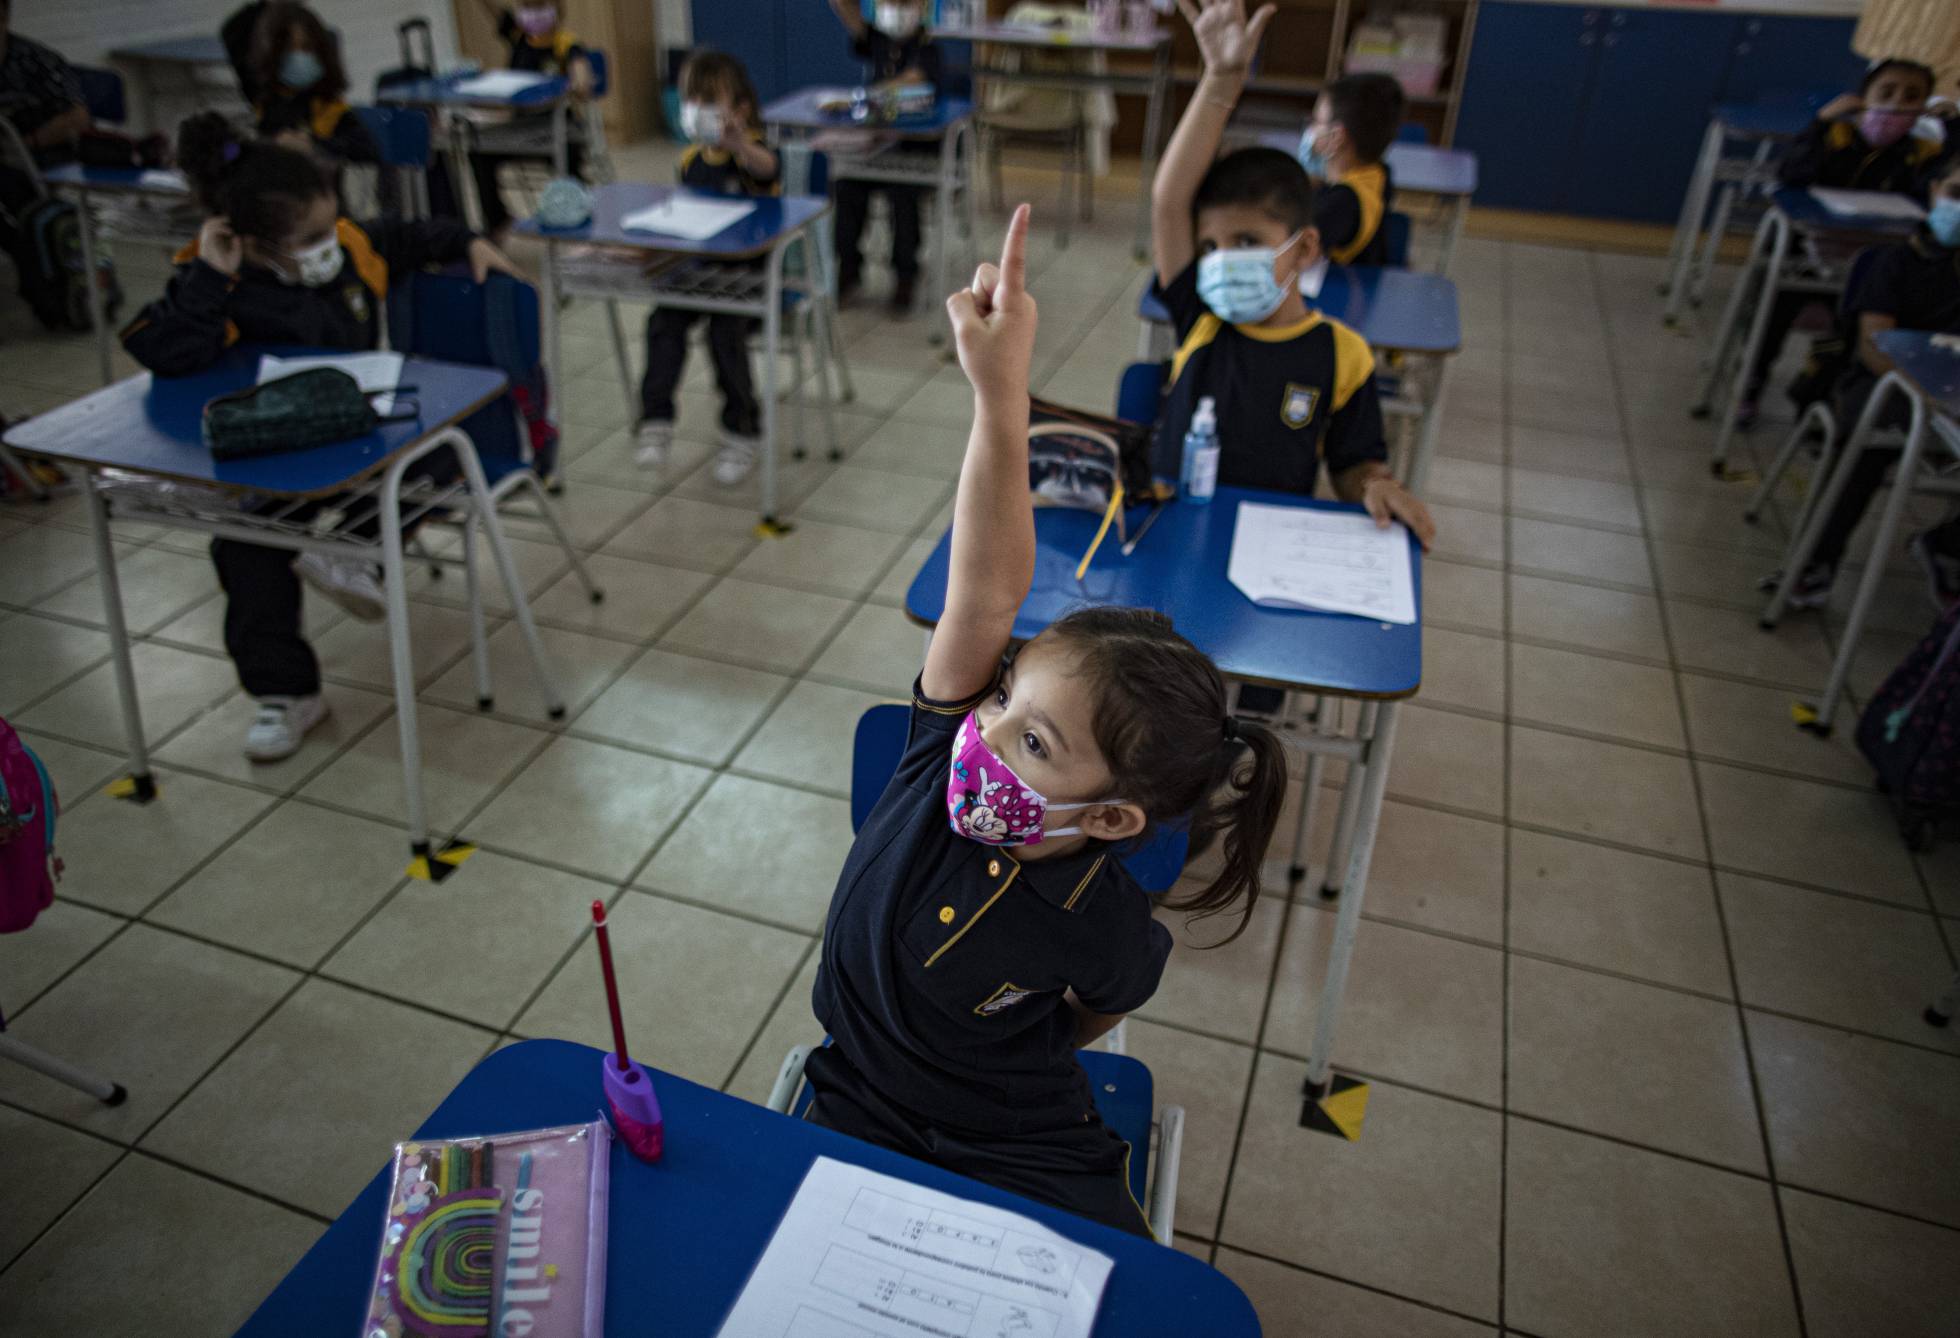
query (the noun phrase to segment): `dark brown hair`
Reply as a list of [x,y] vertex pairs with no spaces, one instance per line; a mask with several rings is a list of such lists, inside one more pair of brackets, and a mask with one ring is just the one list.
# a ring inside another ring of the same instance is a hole
[[249,62],[256,88],[264,94],[281,85],[280,68],[284,55],[292,48],[294,35],[304,36],[307,48],[317,57],[323,70],[320,80],[311,88],[303,91],[328,101],[342,100],[349,86],[336,38],[317,15],[305,5],[284,0],[268,3],[253,29]]
[[1342,76],[1327,85],[1324,95],[1330,102],[1330,120],[1345,128],[1357,156],[1365,163],[1379,162],[1394,141],[1404,114],[1405,96],[1399,83],[1391,76],[1376,71]]
[[682,98],[693,101],[712,100],[726,93],[737,108],[751,115],[759,111],[759,100],[754,84],[742,63],[732,55],[706,48],[694,51],[682,66],[678,79]]
[[1259,209],[1295,232],[1313,223],[1315,186],[1295,156],[1272,147],[1252,146],[1228,153],[1215,160],[1204,174],[1193,197],[1192,212],[1194,223],[1201,211],[1218,206],[1241,205]]
[[326,167],[313,155],[240,135],[221,113],[207,112],[190,117],[179,128],[176,161],[193,187],[200,207],[208,214],[224,217],[240,236],[276,244],[290,236],[300,214],[315,198],[335,195],[334,182]]
[[1174,629],[1168,617],[1153,610],[1106,606],[1076,610],[1051,625],[1039,639],[1056,641],[1075,656],[1076,672],[1086,676],[1096,701],[1093,737],[1111,771],[1115,790],[1143,809],[1150,823],[1188,828],[1194,852],[1223,835],[1223,869],[1205,888],[1163,905],[1207,916],[1238,907],[1239,924],[1225,942],[1243,932],[1259,893],[1261,864],[1283,807],[1288,777],[1283,745],[1275,734],[1255,722],[1230,720],[1226,683],[1211,660]]

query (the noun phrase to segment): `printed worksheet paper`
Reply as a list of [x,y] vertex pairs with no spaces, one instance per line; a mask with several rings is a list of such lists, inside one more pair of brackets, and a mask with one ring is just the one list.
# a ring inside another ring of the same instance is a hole
[[1399,522],[1381,530],[1365,513],[1244,502],[1238,508],[1228,568],[1229,579],[1249,598],[1262,605],[1352,614],[1385,622],[1407,624],[1417,620],[1407,530]]
[[1110,1257],[1075,1243],[1020,1215],[955,1197],[827,1157],[816,1160],[721,1329],[721,1338],[1071,1338],[1088,1338],[1112,1264]]

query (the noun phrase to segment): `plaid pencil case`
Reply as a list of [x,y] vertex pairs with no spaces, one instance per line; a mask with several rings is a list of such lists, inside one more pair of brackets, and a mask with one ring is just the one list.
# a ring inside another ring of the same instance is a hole
[[412,419],[418,411],[413,407],[382,417],[370,402],[372,395],[390,392],[364,392],[355,377],[337,368],[321,367],[296,373],[214,398],[203,409],[202,436],[213,457],[223,461],[301,450],[368,435],[382,422]]

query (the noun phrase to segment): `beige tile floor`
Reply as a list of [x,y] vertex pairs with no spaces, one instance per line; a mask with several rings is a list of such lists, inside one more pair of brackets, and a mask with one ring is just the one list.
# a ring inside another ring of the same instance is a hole
[[[1786,704],[1822,681],[1835,622],[1796,618],[1772,636],[1755,629],[1752,588],[1782,533],[1739,523],[1742,487],[1706,477],[1707,428],[1686,418],[1698,344],[1661,331],[1652,259],[1471,240],[1457,255],[1467,331],[1433,477],[1445,536],[1428,570],[1426,688],[1406,715],[1337,1058],[1375,1083],[1364,1139],[1351,1146],[1297,1128],[1298,1088],[1332,916],[1274,883],[1241,940],[1204,952],[1215,928],[1185,929],[1162,990],[1129,1028],[1164,1097],[1190,1112],[1176,1242],[1237,1279],[1274,1335],[1678,1335],[1947,1338],[1960,1330],[1960,1039],[1924,1028],[1916,1012],[1952,973],[1960,912],[1960,855],[1907,856],[1848,746],[1796,736]],[[602,1040],[601,1004],[580,948],[584,902],[613,902],[627,1012],[651,1062],[754,1100],[786,1046],[816,1034],[807,1003],[822,912],[848,836],[841,760],[855,713],[909,683],[921,643],[899,610],[905,583],[948,517],[968,400],[919,319],[856,311],[845,322],[859,397],[838,414],[849,458],[786,468],[794,535],[769,543],[749,534],[754,492],[707,479],[715,400],[698,352],[682,397],[681,446],[664,474],[636,469],[598,310],[567,317],[567,514],[610,599],[585,605],[557,552],[517,525],[524,578],[574,710],[561,727],[543,719],[512,628],[493,622],[499,713],[474,714],[456,586],[417,580],[418,658],[431,808],[484,850],[443,888],[406,881],[383,638],[326,607],[309,609],[337,715],[294,761],[253,769],[235,754],[245,706],[218,647],[219,596],[193,538],[133,532],[120,553],[165,801],[135,810],[102,796],[120,734],[85,531],[73,502],[0,508],[0,708],[43,753],[67,797],[63,897],[32,932],[0,941],[0,998],[20,1036],[114,1075],[133,1093],[119,1111],[0,1065],[0,1332],[221,1334],[248,1312],[407,1130],[488,1050],[514,1036]],[[1135,343],[1127,210],[1113,197],[1062,253],[1037,229],[1033,287],[1043,309],[1037,388],[1100,404]],[[0,307],[0,406],[35,412],[89,388],[86,342],[31,330],[13,301]],[[1903,568],[1854,691],[1864,693],[1929,616]],[[466,897],[468,949],[446,961],[414,940]],[[158,259],[124,251],[123,282],[138,299],[160,281]]]

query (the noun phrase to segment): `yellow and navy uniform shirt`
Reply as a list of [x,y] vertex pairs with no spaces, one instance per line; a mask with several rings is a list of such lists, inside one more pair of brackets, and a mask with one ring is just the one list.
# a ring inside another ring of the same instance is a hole
[[1220,449],[1217,483],[1311,495],[1322,456],[1332,474],[1366,461],[1386,461],[1387,453],[1372,352],[1355,330],[1311,310],[1298,324],[1276,328],[1229,325],[1210,312],[1197,294],[1195,260],[1168,286],[1153,287],[1171,316],[1179,340],[1170,386],[1158,421],[1152,454],[1153,473],[1172,480],[1179,477],[1184,437],[1200,398],[1214,398]]
[[1393,187],[1386,165],[1376,162],[1358,167],[1316,190],[1314,202],[1314,221],[1322,247],[1334,262],[1342,264],[1383,265],[1387,260],[1385,220],[1392,205]]
[[[692,189],[727,195],[758,196],[780,194],[780,171],[766,180],[752,176],[730,151],[714,147],[691,143],[683,152],[677,171],[679,183]],[[763,136],[757,131],[751,131],[751,140],[761,144]]]
[[1072,988],[1085,1008],[1118,1015],[1139,1007],[1154,994],[1172,946],[1169,932],[1152,918],[1150,901],[1106,844],[1093,842],[1069,856],[1022,863],[1011,849],[984,845],[952,831],[946,797],[953,738],[963,718],[995,689],[958,704],[927,700],[916,686],[903,760],[852,844],[828,912],[813,999],[814,1012],[853,1067],[890,1101],[935,1127],[976,1133],[1016,1135],[1079,1126],[1093,1118],[1094,1100],[1075,1053],[1076,1021],[1063,993]]
[[[1856,348],[1860,314],[1873,313],[1891,317],[1901,329],[1960,334],[1960,249],[1944,247],[1922,225],[1909,239],[1877,248],[1855,288],[1847,292],[1842,302],[1841,333],[1848,347]],[[1840,398],[1869,388],[1877,379],[1860,358],[1852,358],[1835,388]]]
[[561,27],[542,37],[532,37],[519,26],[513,13],[506,8],[499,16],[498,35],[509,47],[508,67],[513,70],[541,73],[556,76],[568,76],[571,62],[587,53],[573,32]]
[[1952,147],[1910,133],[1885,148],[1875,148],[1864,139],[1853,120],[1815,120],[1788,148],[1777,172],[1780,184],[1795,187],[1822,186],[1830,188],[1897,192],[1922,202],[1928,182],[1951,155]]
[[161,375],[186,375],[207,367],[235,342],[285,344],[354,350],[378,348],[391,278],[431,264],[464,259],[475,236],[461,223],[450,220],[379,220],[363,226],[344,218],[337,222],[337,236],[344,254],[342,270],[331,283],[316,288],[286,283],[270,271],[248,263],[230,278],[199,259],[196,240],[176,255],[177,268],[162,297],[148,304],[121,333],[124,348],[144,367]]
[[366,127],[345,101],[335,98],[316,97],[306,92],[296,92],[275,84],[260,100],[255,109],[257,134],[268,138],[295,128],[304,129],[311,135],[317,147],[332,157],[344,162],[371,163],[380,161],[378,147]]

